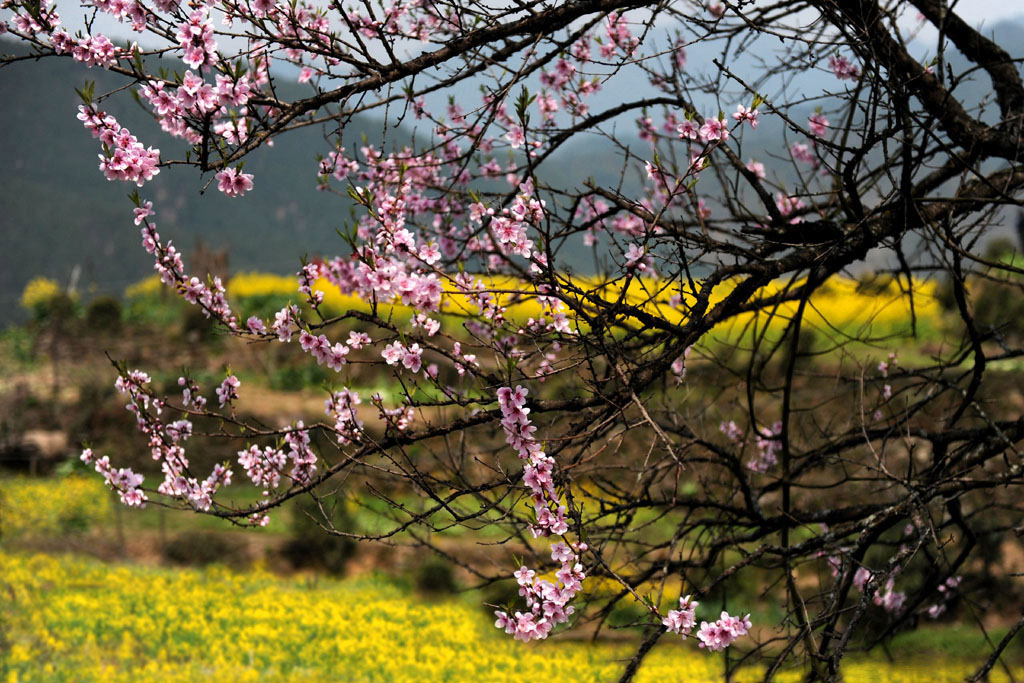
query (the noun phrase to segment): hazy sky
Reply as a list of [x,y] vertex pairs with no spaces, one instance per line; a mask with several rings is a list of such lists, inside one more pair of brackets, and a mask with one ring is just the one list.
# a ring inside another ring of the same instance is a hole
[[[990,26],[1001,20],[1016,18],[1024,21],[1024,1],[1016,0],[949,0],[955,11],[968,22],[976,25],[980,23]],[[61,13],[64,25],[72,30],[83,28],[82,16],[84,11],[78,9],[79,1],[55,0],[54,3]],[[95,29],[113,37],[135,39],[138,34],[133,34],[124,24],[120,24],[109,16],[101,13],[96,22]],[[930,26],[922,31],[921,38],[926,40],[935,38]],[[9,19],[11,14],[9,11],[0,11],[0,19]]]
[[1024,15],[1024,8],[1018,0],[961,0],[953,9],[966,20],[973,22],[982,21],[997,21],[1001,19],[1017,17]]
[[[1024,4],[1019,0],[960,0],[952,9],[971,25],[981,25],[985,28],[990,28],[1001,20],[1012,19],[1024,20]],[[934,40],[937,36],[937,31],[929,24],[921,33],[921,40]]]

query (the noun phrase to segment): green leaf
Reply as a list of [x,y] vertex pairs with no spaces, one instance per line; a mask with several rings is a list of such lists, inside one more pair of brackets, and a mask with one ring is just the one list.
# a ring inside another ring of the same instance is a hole
[[521,87],[521,90],[516,102],[516,111],[519,119],[526,125],[529,120],[528,107],[533,103],[537,96],[530,96],[530,95],[525,85]]
[[91,105],[94,98],[95,85],[95,81],[86,81],[82,89],[75,89],[76,92],[84,102],[87,105]]

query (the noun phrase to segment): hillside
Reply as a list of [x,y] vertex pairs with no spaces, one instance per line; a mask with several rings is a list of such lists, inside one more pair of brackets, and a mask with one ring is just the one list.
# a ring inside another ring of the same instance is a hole
[[[97,94],[125,85],[123,78],[98,69],[89,70],[69,60],[47,59],[39,63],[19,63],[0,70],[0,91],[5,94],[0,110],[0,204],[0,327],[24,318],[17,300],[27,280],[41,274],[65,283],[76,266],[81,269],[80,287],[91,293],[117,293],[151,272],[151,262],[138,245],[138,233],[131,221],[127,187],[106,181],[96,168],[97,144],[75,118],[79,100],[73,89],[95,79]],[[232,272],[257,269],[283,273],[293,271],[303,255],[336,252],[340,246],[335,230],[350,216],[349,200],[315,190],[315,156],[331,149],[322,129],[310,128],[292,133],[275,147],[261,149],[247,160],[246,170],[255,174],[256,190],[243,201],[226,198],[216,191],[201,192],[211,175],[202,178],[192,168],[166,167],[144,193],[157,205],[159,229],[187,253],[199,239],[215,249],[227,248]],[[590,175],[599,184],[615,185],[619,178],[618,153],[607,140],[594,136],[572,142],[547,162],[539,174],[580,186]],[[108,100],[108,108],[145,143],[161,148],[164,158],[180,158],[184,150],[161,132],[146,112],[125,96]],[[744,156],[760,158],[787,185],[793,185],[784,160],[770,157],[766,145],[783,139],[783,124],[774,117],[764,117],[758,136],[745,145]],[[766,84],[766,89],[797,88],[809,93],[836,87],[830,73],[807,70],[788,80]],[[991,34],[1016,55],[1024,48],[1024,20],[995,24]],[[360,117],[345,130],[345,140],[381,143],[382,121]],[[985,74],[980,74],[963,85],[967,102],[984,102],[992,90]],[[590,252],[571,244],[565,259],[569,265],[585,269],[593,261]],[[616,121],[617,131],[637,154],[646,146],[636,138],[630,120]],[[695,47],[690,56],[693,70],[708,69],[712,56]],[[595,103],[612,107],[619,94],[603,92]],[[0,41],[0,53],[16,53],[22,49],[10,41]],[[950,52],[949,61],[958,72],[965,66],[963,58]],[[407,139],[410,131],[390,130],[388,140]],[[454,97],[474,101],[479,95],[460,89]],[[628,178],[624,191],[631,192],[639,178]],[[733,67],[742,70],[744,60],[757,59],[746,54]],[[921,43],[915,52],[928,55],[929,48]],[[647,85],[629,96],[643,96]],[[285,97],[300,92],[296,84]]]
[[[87,70],[69,60],[50,59],[38,64],[19,63],[0,71],[0,91],[5,95],[0,111],[0,159],[0,184],[3,208],[0,225],[0,326],[18,318],[17,299],[26,281],[41,274],[65,283],[73,266],[82,267],[81,286],[88,290],[117,293],[151,272],[151,261],[138,244],[138,231],[131,221],[131,203],[125,198],[132,188],[107,181],[97,169],[98,144],[75,118],[80,101],[74,91],[87,80],[95,80],[97,94],[125,84],[119,76],[97,69]],[[292,133],[274,148],[260,150],[246,161],[246,171],[255,174],[256,191],[243,201],[226,198],[214,189],[202,191],[211,174],[202,179],[192,168],[166,168],[142,193],[156,203],[160,230],[187,252],[200,237],[209,247],[229,249],[231,270],[255,268],[280,272],[294,271],[303,253],[330,252],[339,248],[335,231],[349,215],[349,200],[316,191],[316,155],[330,149],[322,130],[312,128]],[[161,149],[163,158],[183,158],[183,149],[166,136],[141,108],[126,97],[108,99],[106,107],[143,141]],[[359,141],[364,134],[379,143],[381,124],[365,118],[356,120],[346,131],[346,140]],[[0,52],[14,53],[13,45],[3,42]]]

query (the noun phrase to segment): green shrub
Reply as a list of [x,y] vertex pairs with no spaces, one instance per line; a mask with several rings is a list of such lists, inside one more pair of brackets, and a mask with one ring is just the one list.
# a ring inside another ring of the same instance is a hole
[[340,501],[324,498],[323,509],[312,498],[303,498],[295,503],[291,510],[291,537],[282,550],[285,556],[295,568],[317,568],[334,575],[340,575],[345,572],[348,562],[355,555],[357,543],[353,539],[328,533],[320,524],[326,525],[325,513],[330,516],[331,523],[338,531],[351,531],[354,526],[352,519]]
[[281,367],[271,373],[268,378],[268,383],[271,389],[282,391],[299,391],[308,387],[318,387],[331,379],[334,374],[325,367],[310,363],[300,365]]
[[519,587],[515,581],[506,579],[493,582],[489,584],[481,590],[481,604],[488,616],[492,616],[493,612],[496,608],[504,610],[514,609],[521,599],[519,595]]
[[238,309],[242,320],[254,315],[266,320],[273,320],[276,313],[293,301],[297,297],[281,294],[257,294],[238,298]]
[[218,563],[236,567],[244,566],[248,559],[243,547],[224,533],[204,530],[181,532],[163,547],[163,558],[172,564],[201,566]]
[[86,310],[86,324],[89,329],[94,331],[112,333],[121,330],[122,314],[122,307],[120,302],[117,298],[110,296],[100,296],[91,301]]
[[216,323],[212,317],[208,317],[200,305],[191,306],[185,310],[182,323],[182,330],[186,337],[193,341],[204,341],[210,339],[213,335],[216,328]]
[[414,570],[414,584],[417,590],[428,595],[448,595],[456,593],[459,589],[452,564],[440,558],[435,558],[417,565]]
[[974,296],[974,315],[976,324],[983,330],[992,329],[997,330],[1004,336],[1015,340],[1024,337],[1024,289],[1024,282],[1020,281],[1005,283],[978,280],[970,282]]

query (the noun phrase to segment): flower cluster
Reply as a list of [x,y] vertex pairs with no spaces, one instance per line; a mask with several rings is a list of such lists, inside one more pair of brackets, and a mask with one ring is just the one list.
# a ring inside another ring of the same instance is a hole
[[135,211],[135,225],[143,224],[141,230],[143,247],[155,258],[154,269],[159,273],[161,281],[170,286],[175,287],[184,300],[192,304],[200,305],[205,317],[217,319],[234,332],[239,331],[238,323],[226,299],[226,291],[220,277],[213,277],[209,284],[204,283],[197,277],[187,277],[181,255],[171,243],[162,243],[155,224],[148,218],[153,215],[151,202],[140,202]]
[[[88,0],[88,3],[100,11],[110,15],[122,22],[126,19],[130,19],[133,31],[140,32],[145,30],[151,14],[142,3],[137,0]],[[165,4],[176,0],[157,0],[156,5],[165,11],[169,9]]]
[[633,36],[625,17],[613,12],[608,15],[606,22],[606,34],[609,41],[601,46],[601,56],[606,59],[612,58],[620,50],[626,56],[632,56],[641,42]]
[[334,391],[326,401],[326,414],[335,420],[334,428],[339,444],[346,445],[360,440],[362,431],[364,425],[362,420],[358,418],[357,407],[361,402],[359,394],[344,387],[339,391]]
[[873,600],[874,604],[882,607],[887,611],[893,613],[898,613],[902,608],[906,598],[906,594],[901,591],[895,591],[894,586],[895,580],[893,576],[889,576],[886,580],[882,590],[875,593]]
[[803,222],[804,218],[798,212],[807,207],[801,198],[789,195],[782,192],[776,193],[775,202],[780,215],[784,218],[789,217],[789,222],[792,224]]
[[679,609],[669,611],[663,620],[663,624],[669,632],[675,633],[680,635],[685,639],[689,635],[696,624],[696,619],[695,612],[700,603],[692,599],[690,594],[679,598]]
[[418,373],[422,365],[422,349],[418,343],[414,343],[409,346],[404,345],[400,340],[387,345],[382,351],[381,355],[388,365],[396,365],[398,364],[414,373]]
[[129,468],[120,468],[116,469],[111,466],[108,455],[100,458],[95,458],[92,449],[87,448],[81,453],[80,460],[86,464],[95,464],[95,471],[103,476],[106,484],[111,488],[118,491],[123,504],[134,507],[143,507],[148,499],[144,491],[140,488],[144,480],[143,475],[138,474]]
[[554,460],[545,454],[540,443],[533,437],[536,427],[532,425],[529,416],[530,408],[525,406],[528,390],[518,385],[514,390],[509,387],[500,388],[497,393],[502,416],[501,422],[507,441],[517,452],[520,458],[527,462],[524,466],[523,481],[530,489],[536,514],[536,524],[530,526],[534,537],[565,534],[568,530],[567,508],[560,504],[553,480]]
[[[212,504],[212,497],[220,487],[230,485],[232,477],[231,470],[220,464],[215,465],[207,478],[201,481],[190,473],[190,466],[182,443],[192,435],[193,429],[191,422],[183,419],[164,424],[158,419],[166,405],[165,400],[152,397],[148,388],[151,378],[145,373],[134,370],[120,376],[114,386],[129,397],[128,410],[135,414],[139,431],[147,437],[153,459],[161,463],[164,479],[157,489],[160,494],[183,499],[199,511],[209,510]],[[181,377],[179,384],[185,387],[184,397],[197,407],[205,405],[205,399],[198,395],[198,386]],[[231,396],[238,387],[237,379],[229,376],[218,390],[218,396]],[[126,504],[138,504],[125,500]],[[136,486],[141,485],[141,478]]]
[[[745,617],[733,616],[722,610],[719,620],[712,622],[702,621],[696,636],[700,642],[699,647],[714,651],[720,651],[731,645],[736,639],[747,634],[752,625],[748,613]],[[679,609],[668,612],[662,623],[668,631],[682,636],[683,640],[690,635],[696,624],[695,612],[700,603],[687,595],[679,598]]]
[[310,437],[309,430],[305,429],[302,421],[298,421],[295,427],[285,435],[285,442],[288,447],[287,458],[294,464],[288,475],[297,483],[303,485],[311,481],[317,470],[316,463],[318,458],[310,446]]
[[941,595],[940,601],[933,604],[926,611],[927,615],[932,619],[936,619],[946,612],[948,603],[952,600],[955,589],[959,586],[962,581],[962,576],[950,576],[941,584],[936,588]]
[[765,473],[777,463],[777,455],[783,445],[779,437],[782,432],[782,422],[776,421],[770,429],[758,432],[755,444],[758,450],[758,458],[747,465],[754,472]]
[[535,571],[525,566],[513,573],[520,588],[518,593],[525,598],[528,611],[516,611],[512,616],[502,610],[496,611],[495,627],[524,642],[546,638],[554,627],[567,621],[575,611],[574,607],[568,604],[582,588],[582,582],[586,576],[582,566],[579,562],[579,554],[588,549],[585,543],[569,545],[562,542],[551,544],[551,558],[561,566],[555,573],[555,581],[540,578]]
[[264,489],[263,496],[269,496],[269,489],[276,489],[280,482],[281,473],[287,462],[287,456],[278,449],[268,446],[262,449],[256,445],[252,445],[246,450],[238,451],[237,456],[238,461],[253,484]]
[[90,35],[76,41],[65,32],[61,30],[54,33],[52,37],[54,49],[57,54],[71,54],[74,60],[84,63],[88,68],[95,66],[107,69],[116,64],[119,60],[129,56],[132,50],[127,51],[114,45],[107,37],[101,34]]
[[[554,582],[538,577],[535,571],[524,566],[515,572],[521,595],[525,597],[529,612],[516,612],[513,617],[502,611],[497,612],[496,626],[524,641],[546,638],[553,627],[568,620],[574,609],[569,603],[582,587],[582,583],[586,576],[578,555],[588,549],[585,543],[568,545],[561,541],[551,544],[552,559],[560,565]],[[501,387],[497,393],[502,416],[501,422],[507,441],[525,462],[523,480],[530,490],[537,521],[530,528],[534,536],[564,535],[568,531],[567,508],[560,503],[553,479],[554,460],[544,453],[541,444],[532,436],[536,429],[528,417],[530,410],[526,405],[527,388]]]
[[80,105],[78,118],[94,137],[100,139],[104,152],[99,155],[99,168],[109,180],[118,180],[134,182],[140,187],[159,173],[159,150],[144,147],[128,129],[121,127],[114,117],[96,109],[90,105]]
[[216,179],[218,183],[218,190],[222,192],[229,197],[239,197],[254,188],[253,174],[243,173],[237,168],[229,167],[216,174]]
[[[882,589],[875,592],[872,599],[873,604],[881,607],[887,611],[893,613],[899,612],[905,602],[906,593],[894,590],[895,580],[894,574],[890,573],[885,579]],[[864,592],[870,584],[877,586],[878,574],[865,567],[859,567],[853,576],[853,585],[859,592]]]
[[240,381],[235,375],[227,375],[215,392],[219,401],[220,407],[224,407],[225,405],[229,404],[238,398],[238,389],[240,385]]
[[183,54],[183,61],[193,68],[197,69],[215,64],[217,47],[212,24],[206,11],[196,10],[191,12],[187,21],[179,25],[176,36]]
[[[249,130],[247,111],[243,109],[240,114],[235,108],[245,108],[256,86],[252,76],[246,74],[236,77],[217,75],[214,83],[207,82],[201,74],[197,75],[190,70],[186,70],[178,86],[169,85],[164,81],[149,81],[138,91],[142,98],[148,101],[163,130],[173,136],[182,138],[193,144],[199,144],[202,140],[202,133],[189,125],[189,118],[204,120],[216,115],[221,119],[213,122],[212,130],[231,144],[240,144],[248,138]],[[218,187],[224,193],[233,192],[232,196],[239,195],[252,187],[252,177],[248,174],[242,174],[236,169],[228,168],[218,174]]]
[[190,379],[185,377],[179,377],[177,382],[182,388],[182,405],[186,408],[193,404],[196,410],[201,410],[206,406],[207,400],[201,394],[197,383]]
[[302,330],[299,339],[301,348],[312,355],[319,365],[326,364],[328,368],[338,372],[347,361],[347,357],[351,349],[347,345],[337,342],[332,345],[326,336],[322,334],[315,336],[306,330]]
[[[777,455],[782,445],[779,437],[782,432],[782,422],[776,421],[770,429],[761,430],[757,428],[755,443],[758,453],[757,458],[747,464],[747,468],[759,473],[765,473],[777,463]],[[745,445],[744,433],[735,422],[730,420],[721,422],[718,429],[731,441],[741,448]]]
[[860,77],[860,69],[850,61],[847,57],[839,55],[831,55],[828,60],[829,67],[833,72],[836,78],[843,80],[855,80]]
[[748,613],[745,617],[731,616],[726,612],[722,611],[718,620],[711,622],[702,621],[697,636],[700,641],[699,646],[713,652],[721,651],[728,647],[738,638],[747,634],[752,625]]
[[[13,8],[15,12],[12,22],[14,28],[21,33],[31,36],[48,31],[59,31],[58,27],[61,22],[59,15],[51,0],[42,0],[38,4],[28,5],[23,9],[20,5],[13,3],[4,3],[4,8]],[[0,34],[5,33],[7,26],[5,22],[0,22],[3,27]]]
[[732,115],[733,119],[739,122],[747,121],[753,130],[758,127],[759,117],[759,110],[756,108],[747,109],[744,105],[737,105],[737,111]]

